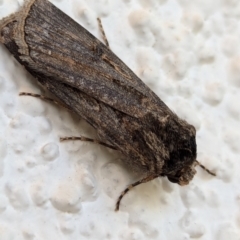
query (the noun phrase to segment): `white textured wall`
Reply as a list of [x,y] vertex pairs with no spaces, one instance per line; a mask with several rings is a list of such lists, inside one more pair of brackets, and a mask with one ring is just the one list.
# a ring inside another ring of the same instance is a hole
[[[94,130],[78,117],[58,107],[30,97],[19,97],[18,92],[23,91],[38,93],[42,92],[34,80],[10,55],[3,46],[0,46],[0,240],[16,239],[20,240],[87,239],[110,239],[141,240],[145,239],[186,240],[190,239],[213,240],[240,240],[240,107],[240,2],[236,0],[102,0],[54,0],[54,4],[63,10],[96,36],[100,36],[96,18],[101,17],[112,50],[179,115],[197,127],[198,160],[217,173],[217,177],[211,177],[200,169],[192,182],[187,186],[181,187],[164,179],[158,179],[133,189],[123,200],[118,213],[114,212],[116,199],[122,190],[136,178],[118,163],[120,156],[115,152],[90,143],[78,142],[59,143],[59,136],[81,135],[96,137]],[[17,0],[0,0],[0,18],[17,10],[20,4]]]

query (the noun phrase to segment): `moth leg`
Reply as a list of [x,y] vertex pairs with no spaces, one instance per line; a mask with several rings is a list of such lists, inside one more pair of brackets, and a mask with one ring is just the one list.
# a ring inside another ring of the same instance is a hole
[[109,42],[108,41],[105,33],[102,25],[101,20],[102,19],[98,18],[97,19],[101,33],[106,46],[109,48]]
[[24,92],[20,92],[19,95],[20,96],[30,96],[32,97],[39,98],[44,101],[53,103],[59,106],[63,107],[68,110],[72,110],[69,108],[64,104],[60,102],[50,98],[44,96],[39,94],[29,93]]
[[[98,140],[93,139],[81,136],[79,137],[68,137],[60,138],[60,141],[75,140],[87,141],[96,143],[112,149],[117,150],[118,150],[117,148],[111,145]],[[19,95],[22,96],[29,96],[39,98],[45,101],[53,103],[65,108],[68,110],[72,110],[71,109],[67,107],[67,106],[60,102],[50,98],[46,97],[42,95],[30,93],[22,92],[20,92]]]
[[64,141],[73,140],[71,141],[78,140],[92,142],[97,144],[102,145],[109,148],[116,150],[118,150],[117,148],[111,145],[98,140],[89,138],[82,136],[78,137],[64,137],[60,138],[60,141]]
[[206,171],[208,173],[213,176],[215,176],[217,175],[208,169],[203,165],[196,160],[195,159],[196,164]]
[[121,194],[118,198],[116,205],[115,211],[118,211],[119,209],[120,203],[125,194],[134,187],[143,183],[146,183],[160,176],[158,175],[149,175],[151,176],[147,176],[147,177],[140,180],[128,186]]

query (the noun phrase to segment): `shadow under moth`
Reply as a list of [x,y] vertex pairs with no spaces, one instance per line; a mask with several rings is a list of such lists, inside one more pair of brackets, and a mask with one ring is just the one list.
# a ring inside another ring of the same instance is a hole
[[194,127],[181,119],[166,106],[164,102],[141,81],[112,51],[81,26],[57,8],[47,0],[27,0],[19,11],[0,21],[0,40],[14,56],[35,78],[42,86],[58,98],[61,103],[84,119],[95,128],[101,141],[80,137],[65,138],[62,140],[77,139],[96,142],[121,152],[124,156],[123,163],[141,176],[140,180],[128,186],[120,195],[116,204],[116,210],[118,210],[122,197],[132,188],[140,184],[145,183],[161,176],[166,176],[171,182],[186,186],[196,173],[195,166],[199,165],[209,173],[215,175],[197,161],[196,131]]

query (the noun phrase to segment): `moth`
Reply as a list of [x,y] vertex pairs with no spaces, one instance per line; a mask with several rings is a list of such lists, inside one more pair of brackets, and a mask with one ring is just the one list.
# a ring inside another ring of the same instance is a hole
[[107,47],[81,26],[47,0],[28,0],[18,12],[0,21],[0,40],[14,56],[35,78],[40,84],[58,98],[60,102],[84,119],[95,128],[101,140],[95,140],[84,137],[75,137],[65,138],[61,140],[72,139],[77,139],[96,142],[121,152],[124,156],[123,160],[126,166],[141,176],[140,180],[128,186],[120,195],[116,204],[116,210],[118,210],[122,198],[131,188],[159,177],[167,177],[171,182],[186,185],[191,181],[196,172],[195,168],[198,164],[209,173],[215,175],[197,161],[196,131],[194,127],[173,113],[161,99],[147,86]]

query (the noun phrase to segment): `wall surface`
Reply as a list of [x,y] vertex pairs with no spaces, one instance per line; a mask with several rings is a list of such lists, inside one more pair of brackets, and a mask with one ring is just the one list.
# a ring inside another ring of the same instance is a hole
[[[163,178],[139,186],[130,191],[122,201],[119,212],[114,211],[116,200],[123,189],[129,184],[136,180],[136,176],[121,165],[122,156],[115,151],[94,144],[78,141],[61,143],[58,137],[80,135],[96,138],[96,132],[82,119],[60,107],[34,98],[17,96],[21,91],[46,94],[36,83],[35,79],[28,74],[13,58],[4,47],[0,45],[0,240],[21,240],[86,239],[90,240],[107,239],[142,240],[146,239],[185,240],[191,239],[212,240],[235,240],[240,239],[240,116],[240,2],[236,0],[113,0],[51,0],[56,5],[101,40],[96,18],[100,16],[112,50],[173,110],[180,116],[195,126],[197,130],[198,160],[216,173],[218,177],[212,177],[198,167],[196,175],[189,185],[182,187]],[[0,0],[0,18],[4,17],[20,8],[24,1],[10,0]]]

